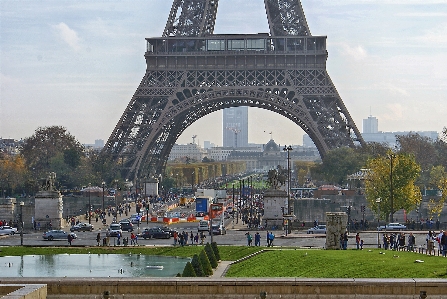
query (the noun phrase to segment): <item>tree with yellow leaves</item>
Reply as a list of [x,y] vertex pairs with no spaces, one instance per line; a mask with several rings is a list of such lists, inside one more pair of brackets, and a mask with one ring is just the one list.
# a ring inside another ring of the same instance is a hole
[[395,211],[402,209],[409,211],[414,210],[421,201],[422,197],[420,189],[414,184],[420,173],[420,167],[416,162],[414,156],[402,153],[397,154],[390,151],[385,156],[381,156],[369,160],[367,164],[368,172],[365,182],[365,188],[366,198],[369,204],[370,209],[378,213],[379,209],[377,201],[380,197],[380,215],[382,219],[393,220],[393,215]]
[[431,168],[430,175],[430,185],[436,188],[440,191],[441,195],[439,196],[433,197],[429,199],[429,203],[428,208],[429,208],[429,212],[432,216],[436,215],[439,217],[442,211],[444,204],[447,199],[447,174],[443,166],[435,166]]

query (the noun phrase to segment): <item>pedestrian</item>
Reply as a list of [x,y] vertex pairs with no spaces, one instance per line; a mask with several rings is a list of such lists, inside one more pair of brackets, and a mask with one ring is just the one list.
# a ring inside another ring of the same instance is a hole
[[441,238],[442,252],[442,256],[445,257],[447,256],[447,231],[444,231],[444,232]]
[[101,238],[100,233],[98,232],[96,237],[97,245],[98,246],[100,246],[100,242]]
[[261,237],[259,233],[260,232],[256,232],[255,237],[255,246],[260,246],[260,239]]
[[355,241],[356,239],[356,246],[357,250],[360,249],[360,239],[361,241],[360,236],[358,232],[356,235]]
[[69,233],[67,237],[67,239],[70,247],[72,244],[73,236]]
[[131,245],[135,245],[135,235],[132,231],[131,236]]
[[268,230],[266,234],[267,247],[270,247],[270,243],[269,232]]
[[363,238],[360,242],[360,248],[362,251],[364,243]]
[[246,233],[248,246],[251,246],[252,242],[252,237],[250,233],[251,232],[248,232]]
[[178,238],[178,232],[176,231],[175,230],[173,235],[174,241],[174,246],[178,245],[177,244]]
[[347,250],[348,242],[348,235],[346,231],[343,235],[343,244],[342,248],[343,250]]
[[190,237],[191,245],[193,245],[194,237],[192,230],[190,233]]

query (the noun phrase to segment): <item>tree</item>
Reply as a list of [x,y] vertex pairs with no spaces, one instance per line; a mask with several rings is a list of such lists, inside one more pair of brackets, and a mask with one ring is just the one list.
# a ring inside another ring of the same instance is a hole
[[[0,184],[1,190],[5,190],[11,195],[12,195],[22,188],[25,188],[25,184],[28,173],[27,172],[24,159],[20,156],[11,156],[4,154],[0,160]],[[5,196],[5,194],[2,195]]]
[[359,154],[352,148],[343,147],[329,151],[323,160],[318,170],[323,176],[326,181],[335,184],[341,185],[345,183],[347,179],[347,175],[352,174],[356,172],[363,167],[366,161],[365,157]]
[[443,166],[436,166],[431,169],[430,176],[430,186],[437,189],[441,191],[441,196],[432,198],[429,201],[429,213],[433,215],[437,215],[439,217],[442,211],[444,205],[447,199],[447,174]]
[[[369,203],[370,209],[378,212],[378,205],[375,200],[380,198],[380,215],[388,220],[389,215],[393,212],[402,209],[409,211],[415,209],[422,199],[420,189],[415,185],[415,181],[418,177],[420,172],[420,167],[416,162],[414,156],[406,154],[396,154],[390,151],[385,155],[368,161],[367,166],[369,170],[365,182],[365,188],[366,198]],[[391,193],[392,195],[392,204],[391,201]]]
[[197,276],[191,263],[192,262],[187,262],[183,271],[182,277],[197,277]]
[[203,277],[205,276],[204,271],[202,265],[199,260],[199,256],[196,254],[195,254],[192,259],[191,263],[193,267],[197,277]]
[[220,261],[221,259],[218,247],[216,242],[212,242],[211,245],[214,252],[214,254],[217,260]]
[[25,139],[21,153],[25,159],[28,169],[33,170],[34,175],[41,177],[46,177],[48,173],[54,171],[51,166],[51,160],[59,155],[61,155],[64,167],[73,169],[79,166],[81,158],[84,156],[84,148],[64,127],[58,126],[52,126],[50,127],[39,127],[31,137]]
[[202,250],[199,255],[199,260],[202,266],[204,274],[207,276],[212,275],[213,273],[213,272],[210,262],[206,253],[205,250]]
[[216,257],[212,248],[209,242],[205,246],[205,251],[207,255],[210,262],[212,268],[216,269],[218,265]]

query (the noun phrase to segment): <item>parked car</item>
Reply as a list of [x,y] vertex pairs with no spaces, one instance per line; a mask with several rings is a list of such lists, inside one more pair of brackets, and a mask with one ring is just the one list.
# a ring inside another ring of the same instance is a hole
[[71,227],[70,230],[71,232],[78,231],[93,231],[94,227],[92,224],[86,223],[80,223]]
[[62,230],[51,230],[44,233],[43,234],[42,238],[49,241],[56,240],[67,240],[69,234],[71,235],[73,239],[76,239],[77,237],[78,236],[74,233],[68,233]]
[[0,229],[0,235],[15,235],[13,234],[17,233],[17,228],[9,226],[8,226],[4,225],[6,226],[1,226]]
[[169,232],[165,232],[162,228],[158,227],[155,227],[151,228],[145,228],[143,232],[139,236],[145,239],[149,239],[153,238],[160,239],[169,239],[171,236]]
[[107,230],[106,235],[110,237],[116,237],[118,234],[122,235],[122,231],[121,226],[119,223],[112,223]]
[[224,225],[219,223],[217,224],[213,224],[212,227],[212,233],[215,235],[225,235],[226,233],[226,229]]
[[209,226],[208,221],[199,221],[198,228],[198,232],[205,231],[209,231]]
[[379,230],[405,230],[407,227],[405,225],[398,223],[390,223],[384,226],[379,226]]
[[121,226],[122,231],[126,231],[131,232],[134,230],[132,222],[128,219],[124,219],[126,220],[122,220],[119,222]]
[[318,225],[314,227],[307,230],[307,234],[326,234],[326,225]]

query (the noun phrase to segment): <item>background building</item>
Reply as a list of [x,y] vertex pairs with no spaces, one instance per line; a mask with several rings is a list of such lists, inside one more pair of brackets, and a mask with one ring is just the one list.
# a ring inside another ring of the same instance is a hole
[[248,147],[248,107],[244,106],[242,107],[235,107],[223,109],[223,147]]

